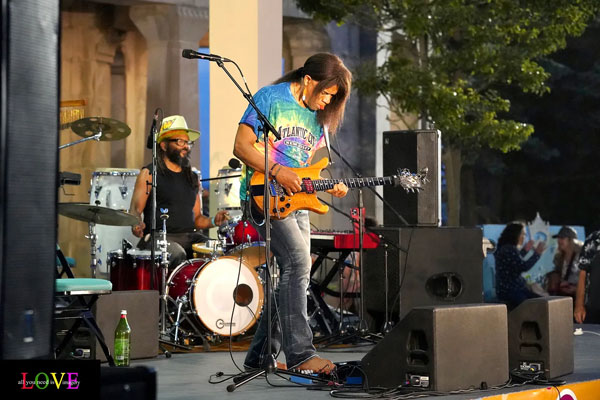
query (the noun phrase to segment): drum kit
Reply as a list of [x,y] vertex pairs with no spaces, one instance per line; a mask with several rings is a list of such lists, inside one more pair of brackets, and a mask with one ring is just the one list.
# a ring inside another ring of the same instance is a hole
[[[137,250],[132,244],[138,240],[130,230],[138,222],[137,218],[128,212],[135,183],[139,170],[131,169],[103,168],[93,171],[89,193],[89,203],[58,203],[58,214],[88,223],[91,261],[90,265],[92,277],[96,277],[97,271],[110,277],[114,290],[148,290],[157,287],[163,300],[167,303],[165,325],[160,332],[168,332],[170,343],[185,346],[197,343],[218,342],[221,337],[243,335],[256,323],[262,311],[264,298],[263,281],[266,247],[256,230],[242,219],[239,191],[240,168],[219,170],[215,190],[218,210],[227,210],[231,218],[218,229],[218,238],[193,245],[194,257],[169,270],[166,250],[156,252],[154,261],[149,250]],[[114,119],[99,117],[77,119],[70,128],[83,139],[58,147],[61,149],[90,140],[102,141],[123,139],[131,132],[127,125]],[[161,284],[162,269],[167,271],[167,280]],[[159,235],[166,241],[166,223]]]

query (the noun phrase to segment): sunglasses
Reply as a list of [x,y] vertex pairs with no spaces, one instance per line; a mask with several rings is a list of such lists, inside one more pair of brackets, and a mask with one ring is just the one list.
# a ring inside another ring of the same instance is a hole
[[182,139],[170,139],[167,141],[172,142],[177,144],[177,146],[182,147],[186,146],[193,147],[194,143],[193,141],[189,141]]

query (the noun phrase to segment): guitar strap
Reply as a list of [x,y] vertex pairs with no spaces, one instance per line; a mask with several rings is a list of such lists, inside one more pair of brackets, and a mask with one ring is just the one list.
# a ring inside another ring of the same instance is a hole
[[331,165],[333,164],[333,160],[331,154],[331,149],[329,135],[328,131],[328,127],[327,125],[323,126],[323,127],[325,138],[325,140],[329,158],[329,165]]

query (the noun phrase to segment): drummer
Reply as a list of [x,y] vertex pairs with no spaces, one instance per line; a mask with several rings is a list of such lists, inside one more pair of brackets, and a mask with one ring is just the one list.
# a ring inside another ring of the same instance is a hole
[[[229,218],[226,211],[219,211],[211,218],[204,216],[202,210],[201,193],[197,176],[192,171],[189,158],[192,147],[201,134],[197,131],[189,129],[183,116],[175,115],[163,119],[157,138],[157,154],[156,241],[162,228],[161,209],[168,209],[167,232],[169,263],[171,268],[192,257],[192,243],[207,241],[206,237],[197,231],[221,225]],[[133,234],[140,238],[138,249],[150,250],[151,206],[152,163],[141,169],[136,181],[131,203],[130,212],[138,218],[139,224],[132,227]]]

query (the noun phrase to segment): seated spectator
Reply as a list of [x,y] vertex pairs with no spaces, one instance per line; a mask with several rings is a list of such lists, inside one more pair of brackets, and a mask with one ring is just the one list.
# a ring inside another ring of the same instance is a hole
[[584,242],[582,250],[576,264],[580,271],[579,278],[577,286],[574,313],[574,318],[577,323],[600,323],[600,231],[596,231],[589,235]]
[[534,250],[534,254],[526,260],[524,258],[534,246],[534,242],[530,240],[523,246],[525,235],[525,227],[523,223],[517,222],[513,222],[508,224],[502,232],[498,240],[497,248],[494,254],[496,267],[496,291],[498,299],[506,304],[510,311],[526,299],[540,297],[528,288],[526,280],[521,276],[522,273],[531,269],[538,260],[545,247],[543,242],[539,243]]
[[568,296],[575,296],[576,289],[579,275],[579,271],[575,265],[582,247],[582,242],[578,240],[576,231],[572,228],[564,225],[553,238],[557,238],[557,250],[553,258],[554,270],[547,274],[547,290],[551,295]]

